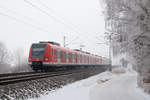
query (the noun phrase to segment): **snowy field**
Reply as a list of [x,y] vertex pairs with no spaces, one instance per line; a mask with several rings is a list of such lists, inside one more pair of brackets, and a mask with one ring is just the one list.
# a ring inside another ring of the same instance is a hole
[[87,79],[83,80],[73,83],[55,91],[50,92],[46,95],[44,95],[37,99],[29,99],[32,100],[150,100],[150,96],[149,96],[142,92],[142,90],[138,89],[136,83],[136,73],[134,72],[128,71],[125,73],[118,73],[114,72],[112,73],[108,72],[104,72],[98,75],[91,77]]

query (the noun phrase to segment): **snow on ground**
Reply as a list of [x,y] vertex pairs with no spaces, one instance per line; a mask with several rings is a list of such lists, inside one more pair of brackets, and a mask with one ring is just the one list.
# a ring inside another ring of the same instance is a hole
[[29,99],[32,100],[121,100],[150,100],[150,96],[146,96],[141,90],[136,87],[136,74],[130,72],[122,74],[106,72],[104,72],[100,74],[89,78],[84,80],[79,81],[63,87],[63,88],[57,90],[49,93],[48,95],[44,95],[37,99]]

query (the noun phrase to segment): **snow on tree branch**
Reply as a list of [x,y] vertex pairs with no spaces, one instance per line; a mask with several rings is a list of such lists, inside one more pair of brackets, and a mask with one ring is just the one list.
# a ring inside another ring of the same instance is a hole
[[[123,53],[127,54],[126,59],[126,60],[130,61],[135,68],[139,74],[138,81],[138,85],[144,87],[145,91],[150,92],[150,86],[146,85],[143,80],[148,80],[150,79],[149,75],[150,77],[150,0],[103,0],[103,1],[105,4],[105,11],[104,11],[106,26],[106,30],[110,32],[116,33],[120,35],[117,41],[116,40],[114,37],[113,42],[113,48],[114,56],[118,55],[122,55],[122,53]],[[116,47],[116,44],[119,44],[119,46],[117,45]]]

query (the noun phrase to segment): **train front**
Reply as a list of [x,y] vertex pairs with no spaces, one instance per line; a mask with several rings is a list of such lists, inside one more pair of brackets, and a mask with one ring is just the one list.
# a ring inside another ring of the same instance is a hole
[[45,43],[36,43],[32,44],[32,45],[30,49],[28,61],[30,66],[31,66],[32,69],[36,71],[37,70],[42,70],[43,68],[43,62],[47,61],[48,60],[46,56],[48,55],[46,53],[47,49],[46,51],[47,44]]

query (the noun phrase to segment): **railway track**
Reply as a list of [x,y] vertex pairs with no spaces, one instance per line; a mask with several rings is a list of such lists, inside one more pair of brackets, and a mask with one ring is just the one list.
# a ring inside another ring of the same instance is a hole
[[8,85],[9,84],[13,84],[21,82],[29,81],[38,79],[52,77],[66,75],[77,73],[81,73],[86,72],[91,69],[81,69],[83,70],[79,69],[81,70],[75,70],[63,71],[49,72],[30,72],[16,73],[4,74],[0,74],[0,86]]

